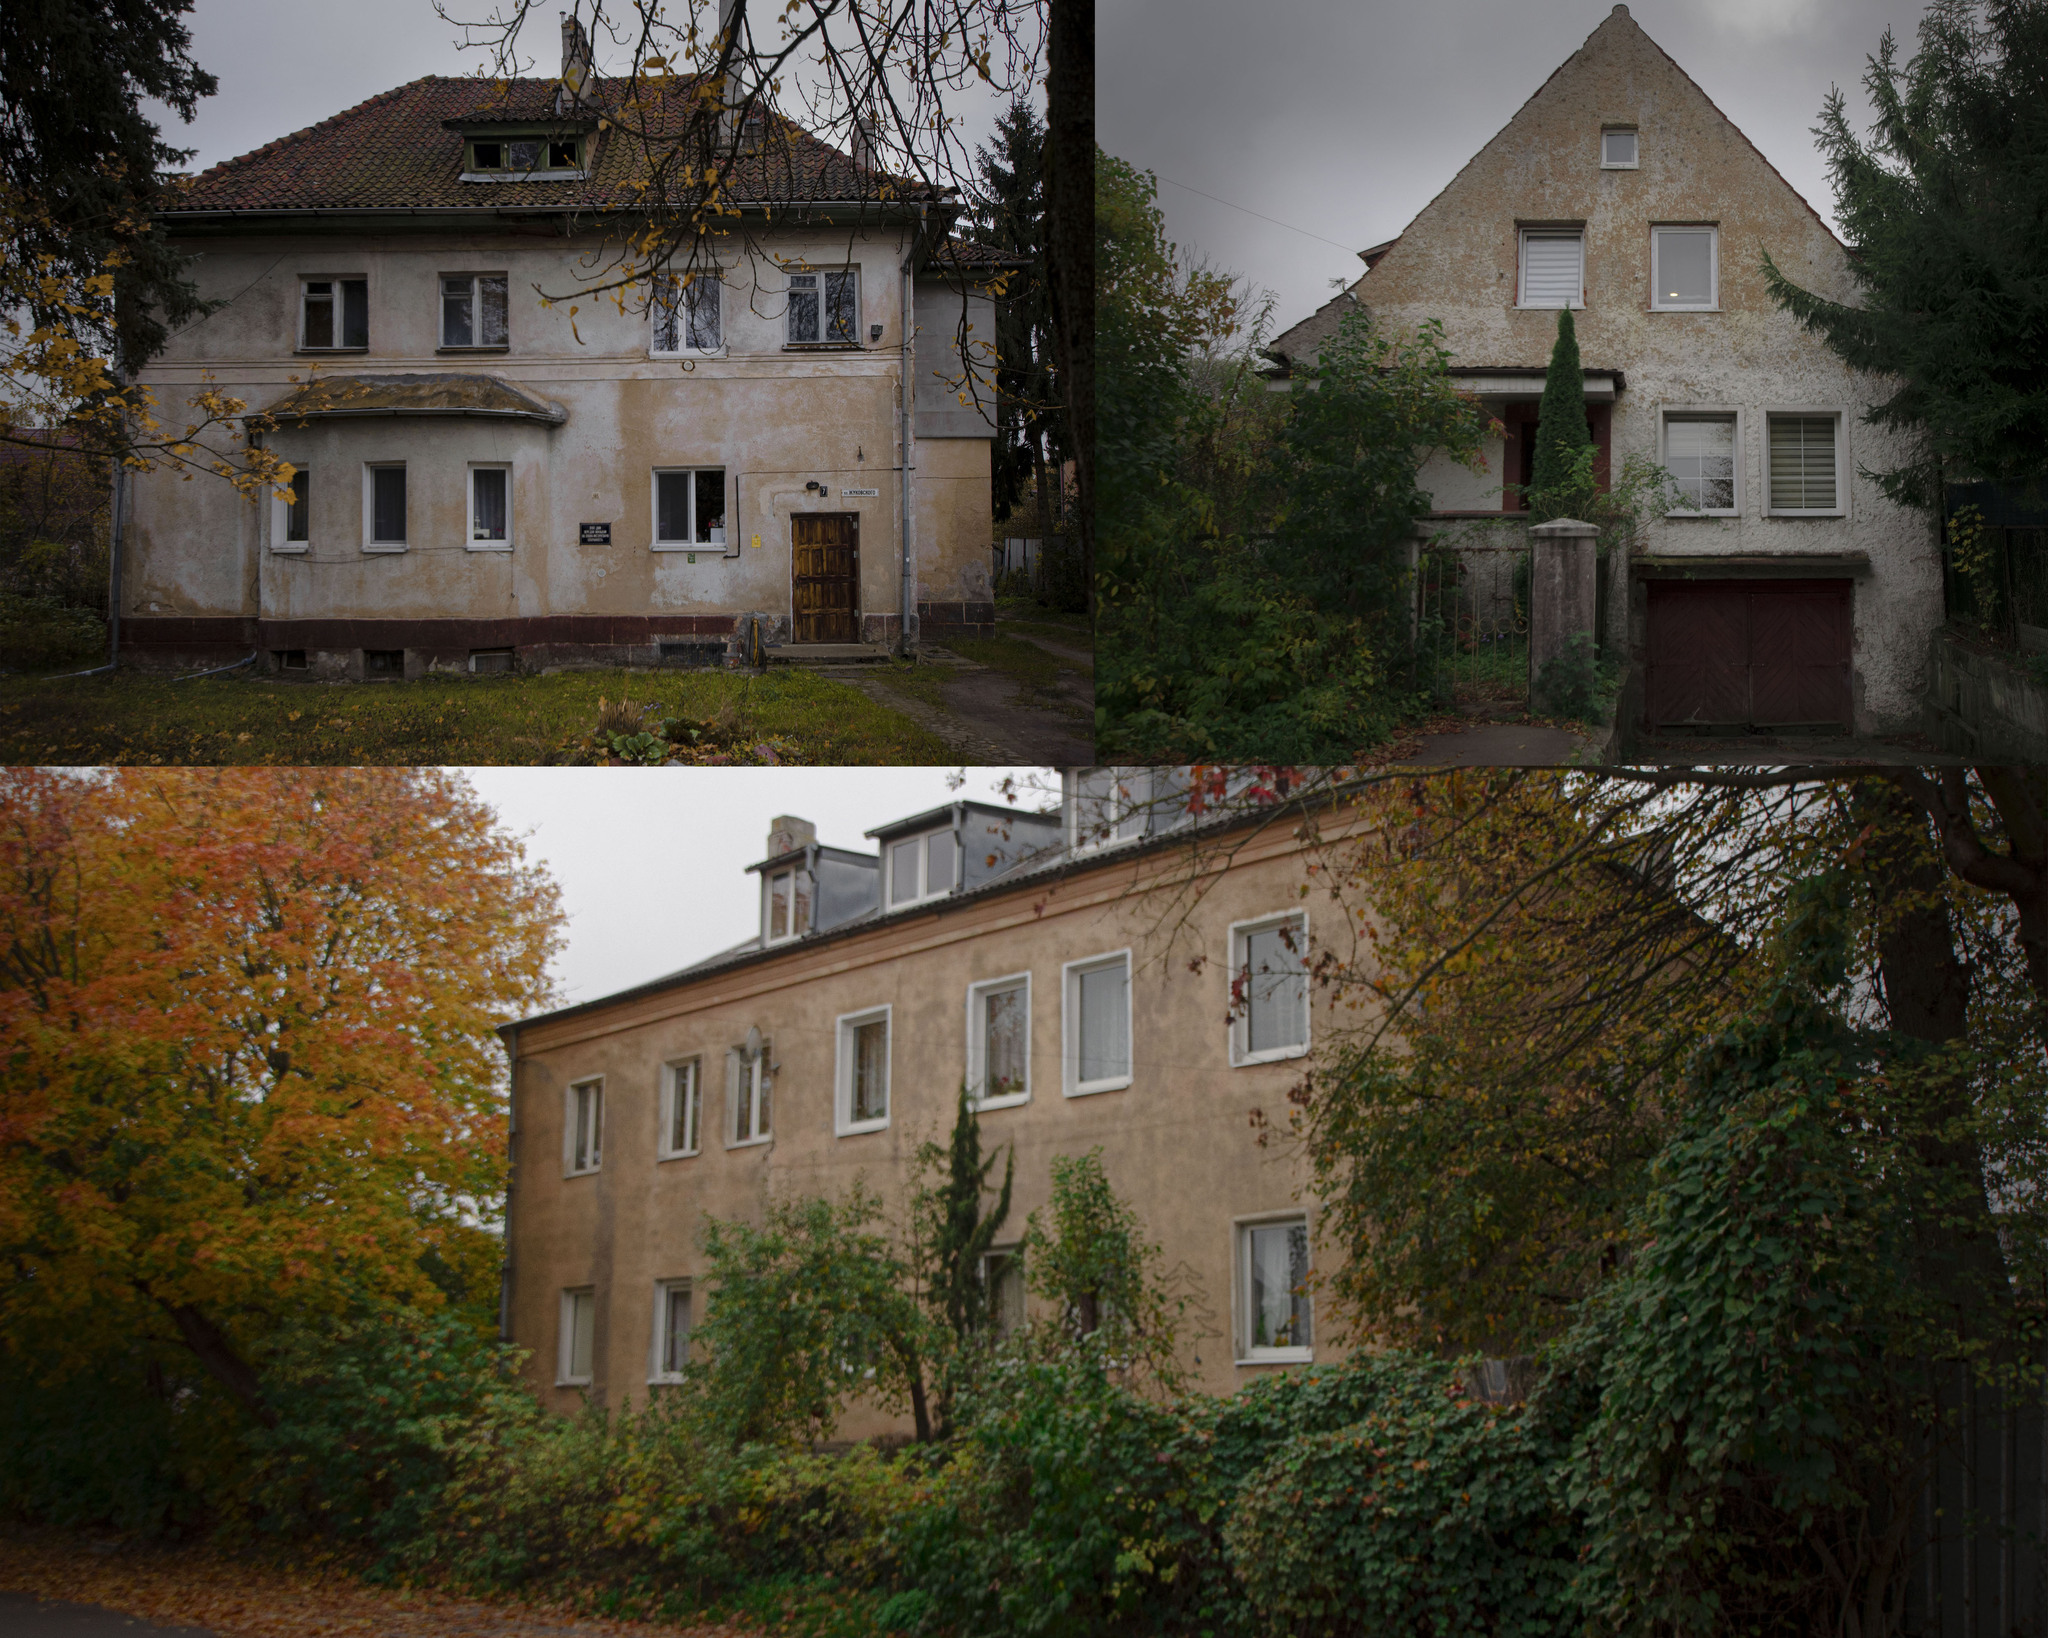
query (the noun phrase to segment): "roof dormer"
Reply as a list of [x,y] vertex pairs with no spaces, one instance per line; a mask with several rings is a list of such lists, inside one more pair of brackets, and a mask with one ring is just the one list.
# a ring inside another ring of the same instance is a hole
[[786,815],[772,820],[767,858],[746,868],[761,877],[759,942],[763,948],[792,943],[812,933],[826,931],[874,911],[879,901],[880,858],[817,843],[814,823]]
[[883,847],[883,910],[893,911],[969,891],[1058,846],[1060,825],[1056,816],[1025,813],[995,805],[962,800],[866,832]]

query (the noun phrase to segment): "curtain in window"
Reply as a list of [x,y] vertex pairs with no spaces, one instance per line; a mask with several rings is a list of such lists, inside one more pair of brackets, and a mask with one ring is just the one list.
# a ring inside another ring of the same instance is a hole
[[1836,418],[1831,416],[1773,416],[1770,421],[1769,450],[1771,509],[1831,511],[1837,509],[1836,450]]
[[686,1287],[669,1287],[664,1290],[662,1369],[667,1374],[680,1374],[688,1361],[691,1319],[690,1290]]
[[1251,1348],[1308,1348],[1312,1342],[1308,1294],[1308,1248],[1305,1224],[1261,1226],[1249,1230],[1251,1335],[1249,1341]]
[[1080,1038],[1078,1054],[1078,1080],[1085,1083],[1121,1077],[1129,1074],[1128,973],[1125,964],[1121,963],[1081,974],[1079,981]]
[[698,1065],[693,1062],[675,1067],[673,1071],[668,1147],[672,1152],[685,1153],[697,1149],[698,1106],[699,1102]]
[[690,538],[689,522],[690,474],[686,472],[665,472],[657,475],[657,539],[664,542],[687,542]]
[[406,470],[402,467],[381,467],[373,469],[373,540],[380,542],[403,542],[406,538]]
[[885,1020],[856,1025],[854,1032],[854,1048],[852,1121],[861,1122],[885,1118],[887,1113],[888,1027]]
[[569,1297],[567,1364],[566,1376],[573,1379],[589,1378],[592,1373],[594,1330],[594,1292],[572,1292]]
[[1306,1042],[1307,980],[1301,951],[1302,933],[1299,923],[1291,921],[1283,926],[1255,931],[1247,937],[1244,982],[1248,1052],[1256,1053],[1300,1046]]
[[983,995],[983,1036],[984,1084],[978,1095],[984,1097],[1002,1097],[1022,1090],[1024,1083],[1028,1023],[1025,986],[1016,986]]
[[501,541],[507,539],[507,473],[500,469],[476,469],[472,474],[474,489],[473,539],[483,541]]
[[1530,307],[1564,307],[1576,304],[1581,298],[1583,283],[1583,242],[1580,234],[1529,234],[1523,238],[1523,286],[1521,306]]

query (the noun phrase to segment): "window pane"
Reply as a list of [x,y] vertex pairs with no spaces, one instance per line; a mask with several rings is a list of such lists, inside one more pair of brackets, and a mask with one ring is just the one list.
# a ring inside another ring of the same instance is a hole
[[541,145],[539,139],[514,139],[508,145],[510,160],[510,168],[516,171],[528,171],[538,168],[540,163]]
[[907,903],[921,896],[919,880],[919,839],[895,843],[891,849],[891,905]]
[[1772,417],[1769,438],[1771,507],[1776,510],[1833,510],[1837,508],[1835,441],[1835,417]]
[[669,1287],[664,1290],[662,1369],[667,1374],[681,1374],[687,1362],[691,1319],[690,1292],[687,1287]]
[[724,474],[721,469],[698,470],[694,476],[695,517],[694,522],[694,538],[698,543],[723,545],[725,540]]
[[849,342],[857,340],[857,274],[852,270],[828,272],[825,276],[828,324],[826,340]]
[[1246,940],[1245,995],[1248,1051],[1255,1053],[1301,1046],[1306,1042],[1307,982],[1299,944],[1302,936],[1297,922],[1252,933]]
[[1728,510],[1734,506],[1733,472],[1735,445],[1735,417],[1671,420],[1666,429],[1667,467],[1689,506],[1702,510]]
[[949,890],[956,885],[956,846],[953,834],[949,831],[932,834],[928,839],[929,850],[926,880],[926,893],[934,893]]
[[379,542],[403,542],[406,538],[406,472],[403,466],[373,468],[373,540]]
[[694,1102],[696,1076],[694,1063],[674,1067],[671,1072],[672,1082],[669,1127],[666,1146],[671,1152],[685,1152],[694,1147],[692,1108]]
[[1663,305],[1708,306],[1712,301],[1712,264],[1713,236],[1710,231],[1685,231],[1661,230],[1656,233],[1657,264],[1657,302]]
[[365,280],[344,280],[341,287],[343,300],[342,345],[348,347],[366,347],[368,343],[367,328],[367,284]]
[[577,144],[573,141],[549,143],[548,163],[550,169],[578,169]]
[[767,1066],[771,1060],[769,1043],[764,1041],[758,1058],[753,1067],[754,1105],[754,1136],[764,1136],[771,1130],[770,1111],[770,1087]]
[[653,328],[653,349],[658,352],[673,352],[680,349],[678,306],[679,297],[674,291],[658,291],[651,309]]
[[715,351],[721,344],[720,285],[706,276],[700,274],[685,292],[688,323],[688,345],[694,348]]
[[799,870],[792,875],[791,934],[799,937],[810,930],[812,888],[809,873]]
[[570,1338],[568,1375],[573,1378],[588,1378],[592,1373],[594,1326],[594,1292],[573,1293],[570,1300]]
[[310,282],[305,286],[304,303],[304,346],[311,348],[325,348],[334,346],[333,304],[331,284],[324,282]]
[[307,542],[309,538],[310,472],[302,469],[295,473],[291,483],[292,496],[287,506],[285,538],[289,542]]
[[887,1113],[887,1022],[879,1020],[855,1026],[854,1033],[854,1057],[851,1119],[856,1122],[883,1119]]
[[1631,165],[1637,163],[1637,149],[1638,133],[1631,131],[1608,131],[1603,134],[1603,163],[1610,165]]
[[589,1164],[596,1169],[601,1163],[602,1086],[593,1086],[587,1089],[589,1104],[588,1132],[589,1136]]
[[474,344],[472,313],[472,281],[466,278],[443,278],[442,283],[442,346],[466,346]]
[[664,542],[687,542],[689,538],[688,515],[690,474],[686,472],[665,472],[657,475],[657,539]]
[[1522,305],[1529,307],[1564,307],[1576,304],[1580,299],[1582,288],[1582,240],[1580,234],[1550,235],[1529,234],[1524,237],[1524,259]]
[[1307,1348],[1313,1343],[1306,1281],[1309,1273],[1306,1229],[1303,1223],[1252,1228],[1249,1232],[1251,1348]]
[[1028,1021],[1025,986],[1021,985],[986,993],[982,997],[984,1086],[979,1095],[994,1099],[1024,1090]]
[[1025,1290],[1022,1254],[1017,1252],[989,1253],[984,1260],[984,1276],[987,1288],[989,1316],[992,1329],[998,1337],[1008,1337],[1020,1330],[1025,1320]]
[[1122,963],[1082,974],[1079,981],[1080,1040],[1078,1044],[1078,1080],[1085,1083],[1126,1076],[1129,1072],[1128,1014],[1128,978],[1126,966]]
[[1143,835],[1147,817],[1143,770],[1092,769],[1081,776],[1077,794],[1077,843],[1082,846],[1100,845],[1112,839],[1126,839]]
[[502,146],[499,142],[486,142],[480,141],[473,144],[473,153],[474,167],[479,170],[497,169],[503,167]]
[[473,471],[474,505],[473,540],[500,541],[507,539],[507,473],[500,469],[478,469]]
[[792,874],[785,872],[772,877],[770,885],[769,935],[771,939],[783,938],[789,935],[789,897]]
[[815,275],[795,275],[790,278],[788,297],[787,338],[790,342],[805,342],[818,340],[819,306]]
[[504,275],[484,277],[478,280],[480,304],[479,345],[501,346],[507,343],[507,280]]

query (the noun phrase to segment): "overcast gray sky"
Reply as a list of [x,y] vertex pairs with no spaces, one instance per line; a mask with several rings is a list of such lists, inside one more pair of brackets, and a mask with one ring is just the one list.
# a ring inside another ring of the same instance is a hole
[[756,879],[745,868],[763,858],[771,818],[787,814],[813,821],[824,843],[873,853],[864,831],[962,797],[1002,803],[1002,779],[1015,778],[1022,812],[1049,805],[1057,789],[1056,769],[970,768],[959,791],[949,789],[947,768],[654,769],[484,768],[465,770],[473,785],[510,831],[527,836],[528,857],[544,862],[561,888],[568,920],[566,949],[555,968],[570,1001],[588,1000],[670,971],[740,942],[758,928]]
[[[1208,260],[1275,292],[1283,329],[1329,298],[1331,278],[1351,281],[1363,270],[1354,252],[1395,236],[1611,11],[1609,0],[1098,0],[1098,139],[1105,150],[1163,178],[1158,192],[1170,235]],[[1631,15],[1832,225],[1833,198],[1811,134],[1830,84],[1839,84],[1862,121],[1864,65],[1888,25],[1910,55],[1922,0],[1630,0]]]
[[[192,168],[205,168],[325,119],[369,97],[425,75],[467,75],[489,65],[486,53],[456,49],[456,32],[436,15],[431,0],[196,0],[188,19],[196,62],[220,81],[218,93],[201,103],[191,126],[160,108],[156,111],[169,143],[198,150]],[[521,34],[521,53],[537,59],[534,72],[547,76],[560,68],[559,14],[566,4],[536,4]],[[953,106],[966,117],[969,148],[988,137],[995,105],[988,100],[962,95]],[[458,0],[448,8],[459,18],[485,17],[507,0]],[[755,7],[763,39],[779,6]],[[599,69],[616,71],[624,66],[599,49]]]

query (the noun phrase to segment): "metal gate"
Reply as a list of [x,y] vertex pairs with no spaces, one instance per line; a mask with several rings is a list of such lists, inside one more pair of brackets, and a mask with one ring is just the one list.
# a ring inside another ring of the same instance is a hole
[[1484,702],[1526,700],[1528,688],[1530,552],[1525,545],[1432,545],[1422,551],[1417,569],[1415,630],[1419,673],[1441,702],[1470,705]]

